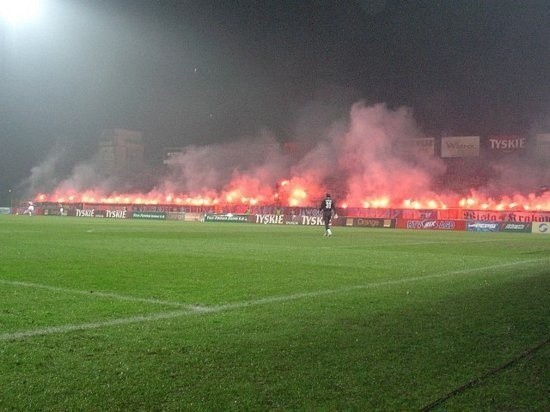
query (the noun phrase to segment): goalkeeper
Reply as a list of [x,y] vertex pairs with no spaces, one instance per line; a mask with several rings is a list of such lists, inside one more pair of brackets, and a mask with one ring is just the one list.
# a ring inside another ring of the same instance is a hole
[[319,209],[322,213],[325,227],[325,231],[324,236],[332,236],[332,232],[330,227],[332,218],[335,213],[335,203],[331,197],[331,196],[328,192],[325,197],[322,201]]

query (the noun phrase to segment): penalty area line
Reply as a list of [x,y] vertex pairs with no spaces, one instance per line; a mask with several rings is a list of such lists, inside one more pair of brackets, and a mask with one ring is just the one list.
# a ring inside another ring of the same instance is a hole
[[105,292],[90,290],[83,290],[59,287],[23,281],[13,281],[0,279],[0,284],[48,290],[50,291],[63,293],[83,295],[91,297],[96,297],[117,300],[143,303],[168,306],[191,310],[191,311],[195,310],[199,312],[205,309],[199,305],[194,305],[151,298],[141,298],[133,296],[128,296],[110,292]]
[[[163,320],[171,319],[191,315],[197,314],[197,311],[187,310],[181,310],[169,312],[159,313],[148,315],[139,315],[126,318],[121,318],[104,321],[78,324],[70,324],[39,328],[31,330],[7,333],[0,334],[0,341],[6,341],[19,340],[39,336],[58,334],[64,334],[69,332],[89,330],[115,326]],[[208,312],[208,310],[204,310],[202,313]]]
[[[71,324],[33,329],[25,331],[11,332],[0,334],[0,341],[11,341],[46,335],[59,334],[71,332],[147,322],[165,320],[194,315],[211,314],[249,307],[316,297],[384,286],[406,283],[478,272],[485,270],[492,270],[518,266],[522,264],[539,263],[550,259],[533,259],[527,260],[453,271],[429,275],[374,282],[335,289],[323,290],[262,298],[254,300],[237,302],[214,306],[199,306],[181,305],[190,307],[182,310],[145,315],[141,315],[104,321],[78,324]],[[136,298],[131,300],[141,301],[142,299]],[[25,282],[26,287],[31,285]],[[0,280],[0,283],[7,283]]]
[[251,306],[296,300],[304,298],[312,298],[327,295],[350,292],[353,291],[400,284],[403,284],[425,280],[461,275],[487,270],[502,269],[508,267],[514,267],[522,264],[539,263],[545,261],[550,261],[550,259],[532,259],[522,261],[506,263],[482,267],[472,268],[428,275],[397,279],[374,282],[358,285],[349,286],[336,289],[332,289],[298,293],[290,295],[268,297],[252,301],[231,303],[226,304],[211,308],[216,310],[214,311],[237,309]]

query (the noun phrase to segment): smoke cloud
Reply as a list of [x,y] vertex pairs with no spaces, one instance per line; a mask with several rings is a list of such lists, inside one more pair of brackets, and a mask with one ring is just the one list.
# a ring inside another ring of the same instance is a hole
[[[259,135],[205,146],[195,145],[184,147],[167,168],[152,181],[147,173],[139,174],[140,179],[131,179],[127,176],[105,176],[97,157],[76,165],[69,176],[63,179],[56,178],[55,167],[63,152],[50,155],[42,164],[34,168],[27,182],[31,191],[53,193],[47,199],[69,193],[90,192],[100,197],[119,195],[138,197],[143,200],[152,199],[159,203],[170,203],[176,199],[201,199],[207,203],[215,202],[272,204],[277,201],[284,205],[307,206],[315,205],[327,190],[333,193],[340,203],[353,207],[403,207],[404,202],[429,199],[438,202],[436,207],[454,202],[466,193],[487,194],[504,196],[527,187],[533,189],[548,181],[550,172],[542,163],[529,159],[518,158],[514,163],[498,162],[484,164],[479,159],[476,168],[484,170],[484,179],[472,182],[467,173],[449,176],[445,160],[424,151],[394,150],[403,140],[426,137],[418,127],[411,109],[404,107],[393,109],[383,104],[367,105],[360,101],[352,105],[347,116],[320,128],[322,122],[310,115],[315,121],[310,129],[304,121],[299,123],[299,130],[289,144],[282,144],[267,130]],[[452,179],[447,186],[445,179]]]

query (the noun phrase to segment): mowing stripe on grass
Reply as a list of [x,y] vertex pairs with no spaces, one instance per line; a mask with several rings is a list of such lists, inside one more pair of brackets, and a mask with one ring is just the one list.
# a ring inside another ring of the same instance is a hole
[[142,298],[114,293],[89,290],[83,290],[59,287],[29,282],[4,280],[0,279],[0,283],[8,285],[42,289],[58,292],[72,294],[79,294],[89,296],[109,299],[152,304],[169,306],[183,308],[190,310],[202,311],[204,308],[198,305],[183,304],[183,303],[169,301],[150,298]]
[[[9,341],[30,338],[36,336],[65,333],[73,331],[96,329],[107,327],[170,319],[191,315],[216,313],[253,306],[296,300],[300,299],[347,292],[351,291],[405,283],[471,273],[486,270],[502,269],[508,267],[514,267],[519,265],[544,262],[550,259],[533,259],[454,271],[430,275],[376,282],[334,289],[300,293],[225,304],[214,306],[195,306],[157,300],[153,300],[149,303],[158,303],[178,305],[187,309],[146,315],[141,315],[104,321],[79,324],[72,324],[34,329],[23,331],[0,334],[0,341]],[[64,292],[87,294],[91,292],[60,288],[30,283],[0,280],[0,283],[13,284],[28,287],[37,287]],[[134,301],[148,301],[147,299],[135,298],[118,294],[100,293],[99,297],[120,299]]]

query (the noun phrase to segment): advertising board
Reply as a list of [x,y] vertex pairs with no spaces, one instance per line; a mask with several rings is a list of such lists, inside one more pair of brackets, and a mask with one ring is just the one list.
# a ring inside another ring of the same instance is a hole
[[79,217],[98,218],[123,219],[129,218],[129,213],[125,210],[111,210],[89,209],[74,209],[74,211],[69,211],[67,215]]
[[134,212],[131,214],[131,218],[136,219],[159,220],[166,220],[168,215],[164,212]]
[[529,233],[531,232],[532,224],[531,222],[501,222],[500,221],[499,226],[500,231],[507,232]]
[[453,137],[442,137],[441,144],[441,157],[478,157],[480,150],[480,140],[479,136],[457,136]]
[[547,133],[543,134],[537,134],[536,137],[535,152],[540,158],[545,159],[550,159],[550,133]]
[[498,232],[499,230],[499,224],[498,222],[490,221],[470,221],[470,220],[466,222],[466,230],[468,231],[485,232]]
[[[257,214],[252,217],[254,223],[261,224],[290,225],[322,226],[324,223],[322,216],[318,215],[314,216],[304,215],[298,215],[268,214]],[[342,218],[336,217],[331,220],[331,226],[338,226],[342,225]]]
[[532,225],[532,233],[543,234],[550,234],[550,223],[544,222],[533,222]]
[[466,226],[465,221],[461,220],[448,220],[426,219],[422,220],[416,219],[397,219],[396,224],[396,228],[404,229],[423,230],[451,230],[460,231],[465,230]]
[[396,219],[369,218],[346,218],[346,226],[358,227],[381,228],[395,228],[396,223]]
[[238,215],[228,213],[230,214],[207,214],[203,217],[205,222],[221,222],[242,223],[247,223],[248,221],[249,215]]
[[498,136],[490,136],[488,139],[488,146],[489,150],[493,153],[513,153],[520,152],[524,151],[526,147],[527,141],[526,137],[522,136],[512,135],[502,135]]
[[394,142],[393,149],[394,153],[401,155],[409,155],[413,153],[421,154],[427,156],[435,156],[435,138],[431,137],[426,137],[424,138],[406,138],[398,139]]

